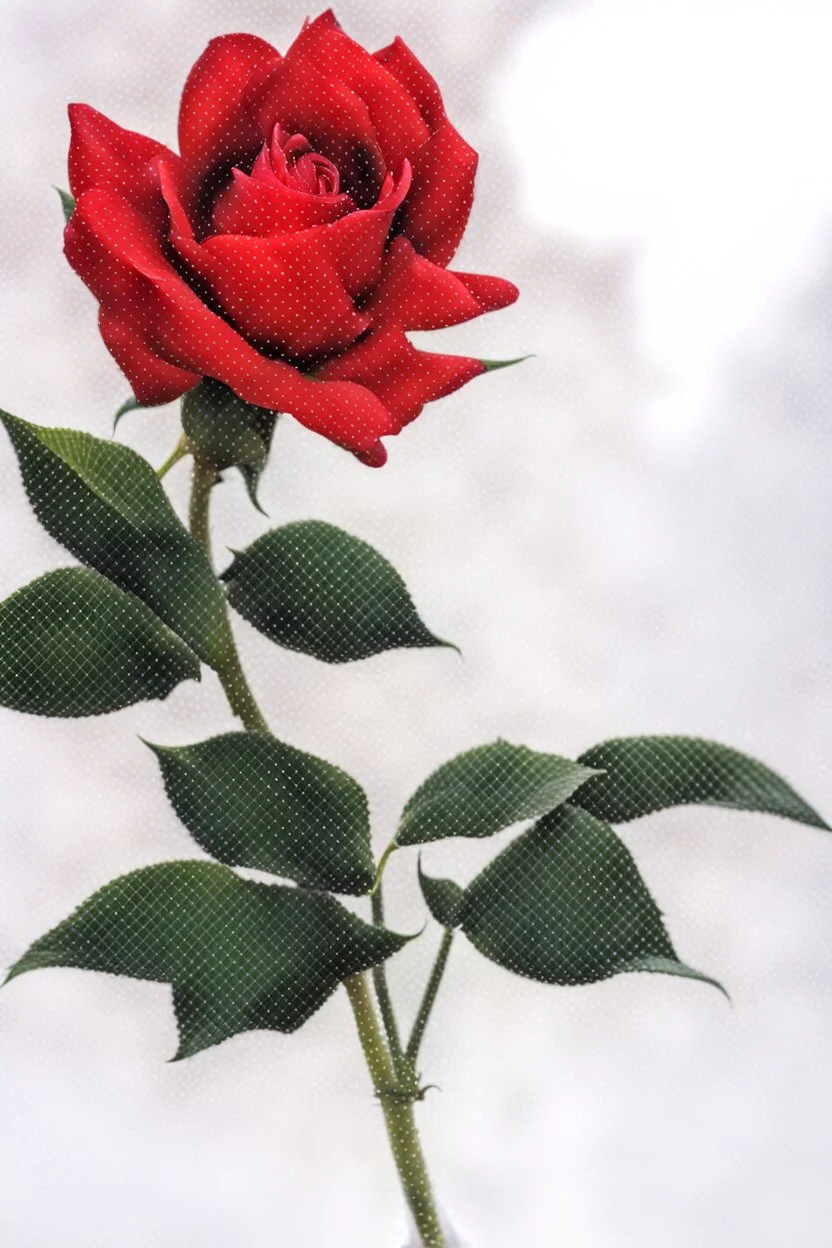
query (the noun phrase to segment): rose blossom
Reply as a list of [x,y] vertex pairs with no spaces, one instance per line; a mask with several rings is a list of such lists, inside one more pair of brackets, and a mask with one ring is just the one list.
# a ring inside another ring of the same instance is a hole
[[100,334],[143,405],[173,401],[206,377],[217,379],[249,403],[286,413],[375,466],[387,458],[380,438],[400,431],[428,402],[455,390],[487,368],[479,359],[418,350],[405,334],[454,325],[515,301],[518,289],[502,278],[450,271],[447,267],[462,237],[471,210],[477,155],[448,121],[437,84],[400,38],[373,55],[347,36],[330,10],[305,25],[285,56],[253,34],[232,34],[212,40],[187,77],[181,100],[178,131],[180,155],[144,135],[123,129],[86,104],[70,105],[69,183],[77,202],[65,234],[66,256],[100,303]]

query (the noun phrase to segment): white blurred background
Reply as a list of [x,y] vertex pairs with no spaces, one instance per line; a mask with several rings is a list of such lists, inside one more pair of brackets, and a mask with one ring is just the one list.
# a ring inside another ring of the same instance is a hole
[[[535,356],[432,407],[390,447],[390,464],[376,473],[286,420],[280,425],[262,495],[273,522],[321,516],[372,541],[401,569],[428,624],[464,651],[401,651],[338,669],[275,648],[241,622],[238,629],[258,694],[279,736],[343,765],[367,786],[381,846],[403,801],[431,768],[455,752],[498,736],[571,755],[610,735],[683,731],[726,741],[777,767],[820,809],[832,815],[832,82],[828,69],[832,11],[823,0],[387,0],[343,0],[336,11],[350,33],[373,48],[400,32],[441,81],[451,116],[481,154],[477,203],[457,267],[512,277],[523,292],[515,307],[441,335],[450,348],[487,357]],[[424,1049],[424,1075],[442,1087],[418,1111],[441,1201],[473,1248],[824,1248],[832,1213],[828,1168],[832,1111],[832,844],[827,835],[766,817],[685,809],[625,829],[682,957],[725,982],[734,1005],[705,986],[644,975],[573,990],[530,984],[493,967],[460,938]],[[400,1196],[342,993],[296,1035],[248,1034],[182,1064],[166,1065],[176,1043],[167,987],[52,970],[25,977],[0,994],[0,1240],[9,1248],[397,1248],[406,1239]],[[307,12],[301,5],[219,0],[3,0],[0,9],[0,405],[37,423],[78,425],[104,436],[128,388],[96,335],[94,302],[61,257],[61,211],[51,184],[66,185],[67,101],[88,101],[122,124],[174,143],[177,97],[188,68],[213,34],[243,28],[287,46]],[[153,757],[136,738],[185,744],[232,726],[211,674],[161,703],[94,720],[55,722],[0,712],[0,961],[5,965],[102,882],[138,865],[197,853],[165,802]],[[27,507],[9,445],[0,446],[0,594],[70,558],[40,531]],[[263,530],[232,473],[217,497],[216,533],[237,548]],[[124,437],[158,464],[175,441],[175,408],[124,420]],[[438,938],[433,928],[392,964],[405,1015],[413,1012]],[[413,931],[425,918],[408,854],[388,872],[391,925]],[[427,868],[466,881],[493,847],[451,842],[424,854]],[[170,477],[181,506],[188,472],[183,464]]]

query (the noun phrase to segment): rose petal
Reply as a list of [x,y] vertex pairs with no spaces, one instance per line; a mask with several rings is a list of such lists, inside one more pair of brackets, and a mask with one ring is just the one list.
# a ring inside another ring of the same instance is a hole
[[70,188],[76,199],[92,188],[102,186],[115,190],[142,213],[148,214],[154,225],[161,226],[164,221],[164,207],[161,203],[155,161],[162,156],[176,166],[180,159],[164,145],[136,132],[124,129],[96,110],[85,104],[71,104],[68,109],[71,131],[68,166]]
[[143,405],[158,405],[172,402],[199,382],[201,375],[168,363],[147,345],[141,334],[123,320],[119,314],[114,314],[102,307],[99,312],[99,328],[103,341],[121,369],[130,381],[136,400]]
[[395,322],[405,330],[421,331],[438,329],[457,324],[513,302],[519,293],[513,284],[502,279],[454,273],[420,256],[406,238],[400,236],[394,240],[388,251],[381,280],[363,309],[371,318],[374,326],[381,326],[388,322]]
[[369,317],[357,311],[333,266],[322,229],[266,239],[239,235],[215,235],[201,244],[175,236],[176,249],[201,280],[195,288],[224,311],[241,334],[264,349],[275,350],[303,362],[347,347],[369,326]]
[[377,51],[374,56],[402,85],[415,102],[432,133],[438,129],[447,118],[440,89],[435,80],[401,38],[397,35],[391,44]]
[[189,211],[195,211],[206,177],[227,174],[232,166],[254,157],[266,134],[259,130],[249,88],[282,61],[279,52],[266,41],[250,34],[239,33],[213,39],[191,69],[183,89],[179,114],[178,137],[185,173],[185,195]]
[[[111,336],[123,326],[125,342],[131,335],[145,344],[148,352],[192,375],[209,376],[223,382],[247,402],[293,415],[300,423],[355,452],[377,456],[380,437],[397,431],[398,425],[375,395],[360,385],[336,380],[326,383],[307,377],[288,364],[264,357],[198,298],[167,260],[147,223],[114,192],[98,187],[81,196],[65,234],[66,257],[101,303]],[[139,369],[144,365],[137,353],[121,352],[125,365]],[[142,385],[142,376],[138,371],[127,376],[134,388]]]
[[348,194],[320,195],[307,193],[285,185],[276,180],[270,183],[255,179],[236,169],[232,171],[233,182],[219,196],[213,209],[213,227],[218,233],[270,237],[331,223],[353,210],[355,206]]
[[421,351],[411,345],[400,326],[389,325],[372,333],[364,340],[320,369],[317,375],[326,381],[353,381],[370,390],[382,401],[401,428],[419,415],[425,403],[449,394],[486,370],[481,360]]
[[327,228],[324,235],[332,262],[349,295],[355,300],[365,296],[380,278],[384,260],[385,246],[395,214],[406,197],[411,184],[411,173],[409,163],[405,162],[396,182],[389,176],[376,204],[371,208],[349,214]]
[[401,222],[402,230],[420,253],[437,264],[447,265],[458,247],[467,224],[473,202],[474,182],[478,159],[477,154],[461,137],[449,122],[445,122],[412,157],[413,185],[402,210]]
[[341,83],[365,103],[387,168],[398,168],[402,161],[425,142],[430,134],[430,130],[412,96],[395,75],[341,29],[330,11],[306,25],[286,53],[286,62],[294,65],[298,60],[321,69],[327,78]]
[[258,88],[257,118],[262,132],[270,134],[275,123],[279,122],[286,130],[305,135],[314,150],[330,159],[339,170],[342,190],[347,191],[361,208],[370,207],[377,199],[387,166],[366,104],[345,85],[305,58],[287,56],[282,63],[264,79]]

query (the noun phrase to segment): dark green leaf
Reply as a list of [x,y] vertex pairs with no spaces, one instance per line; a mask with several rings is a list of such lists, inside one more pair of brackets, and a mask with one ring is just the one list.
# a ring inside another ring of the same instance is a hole
[[419,882],[424,899],[433,918],[445,928],[455,928],[461,922],[461,904],[464,892],[454,881],[444,878],[428,877],[422,870],[420,860],[418,868]]
[[502,852],[465,890],[462,905],[462,929],[479,951],[500,965],[519,974],[543,982],[569,985],[595,982],[625,971],[658,971],[714,982],[678,961],[653,898],[648,891],[627,848],[611,828],[584,811],[567,804],[543,818]]
[[819,815],[780,777],[764,765],[735,750],[712,742],[683,736],[648,736],[613,739],[586,751],[578,761],[605,772],[589,781],[576,795],[575,804],[610,822],[624,822],[667,807],[689,804],[705,804],[775,814],[820,828],[828,827]]
[[311,1017],[345,977],[389,958],[408,938],[364,923],[327,894],[242,880],[225,866],[189,861],[164,863],[135,871],[103,886],[63,922],[35,942],[9,972],[9,978],[43,967],[75,967],[171,984],[180,1037],[177,1058],[186,1057],[241,1032],[265,1028],[290,1033]]
[[368,892],[374,880],[367,802],[363,791],[351,777],[332,764],[280,742],[267,735],[239,732],[226,734],[192,746],[176,748],[151,745],[158,756],[167,793],[176,813],[203,849],[223,863],[271,872],[295,880],[302,885],[356,895]]
[[199,659],[141,601],[123,592],[100,574],[86,569],[62,569],[45,574],[18,591],[0,605],[0,705],[39,715],[70,717],[102,714],[148,699],[162,699],[184,679],[199,679]]
[[222,659],[228,644],[229,632],[221,587],[213,574],[205,554],[179,521],[151,465],[130,448],[74,430],[40,428],[0,411],[20,462],[24,484],[35,513],[48,532],[82,561],[146,603],[210,666]]
[[55,187],[60,199],[66,225],[68,224],[74,212],[76,202],[74,197],[68,192],[58,187]]
[[521,820],[541,816],[568,800],[572,793],[593,774],[589,768],[555,755],[545,754],[500,740],[494,743],[469,750],[439,767],[416,791],[405,806],[396,837],[401,847],[454,836],[477,837],[489,836]]
[[402,579],[389,563],[370,546],[333,525],[318,521],[296,522],[268,532],[235,559],[222,577],[228,582],[228,600],[239,613],[274,642],[332,663],[357,660],[394,648],[448,645],[430,633],[421,622]]

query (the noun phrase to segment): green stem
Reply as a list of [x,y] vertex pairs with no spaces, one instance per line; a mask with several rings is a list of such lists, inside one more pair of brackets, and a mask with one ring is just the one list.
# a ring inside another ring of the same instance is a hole
[[[269,727],[258,706],[245,676],[231,628],[229,624],[224,655],[215,668],[232,711],[242,722],[246,731],[269,732]],[[216,480],[216,470],[195,453],[193,463],[192,485],[189,506],[189,529],[193,537],[200,543],[210,562],[211,558],[210,523],[210,510],[211,492]]]
[[454,935],[453,929],[445,929],[440,947],[415,1020],[407,1046],[406,1057],[415,1063],[428,1021],[433,1008],[446,966]]
[[445,1248],[445,1241],[435,1203],[430,1180],[415,1123],[413,1102],[397,1094],[395,1072],[377,1017],[366,974],[360,973],[349,977],[344,981],[353,1011],[360,1040],[376,1094],[381,1104],[391,1148],[407,1202],[425,1248]]
[[[373,968],[372,974],[380,1011],[394,1064],[398,1065],[404,1053],[387,980],[385,963],[381,963]],[[372,918],[374,925],[384,927],[384,906],[380,884],[371,896]]]
[[167,474],[170,469],[184,457],[191,452],[190,444],[186,436],[183,434],[171,453],[168,457],[156,472],[157,477],[161,479]]
[[[345,979],[362,1047],[376,1093],[381,1103],[392,1151],[404,1193],[425,1248],[446,1248],[415,1123],[412,1081],[398,1079],[394,1062],[404,1061],[388,991],[386,997],[392,1031],[389,1049],[379,1025],[368,979],[363,972]],[[271,732],[247,683],[229,624],[229,643],[225,660],[217,670],[231,709],[242,721],[247,731]],[[189,529],[211,559],[209,515],[211,491],[216,479],[216,471],[195,455],[189,513]],[[374,913],[383,918],[383,903],[377,891],[373,898]]]

